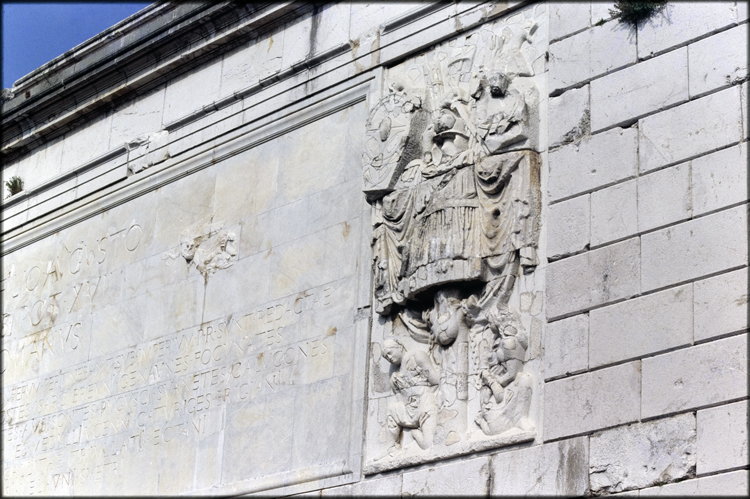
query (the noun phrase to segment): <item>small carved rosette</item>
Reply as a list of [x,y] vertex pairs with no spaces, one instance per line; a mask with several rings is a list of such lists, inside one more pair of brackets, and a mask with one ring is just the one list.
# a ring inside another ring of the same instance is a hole
[[537,380],[530,368],[534,323],[530,306],[522,307],[522,294],[540,303],[541,294],[519,292],[519,282],[534,282],[540,221],[539,82],[535,75],[544,71],[543,51],[535,48],[539,25],[531,9],[462,36],[387,71],[387,94],[373,104],[366,126],[366,150],[363,155],[364,190],[373,208],[372,259],[374,308],[365,472],[369,473],[535,439],[537,430],[530,412]]

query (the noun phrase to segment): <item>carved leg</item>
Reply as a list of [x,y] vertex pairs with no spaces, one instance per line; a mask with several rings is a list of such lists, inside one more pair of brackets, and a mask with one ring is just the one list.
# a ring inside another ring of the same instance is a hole
[[533,378],[527,373],[519,373],[514,383],[515,397],[509,401],[504,411],[507,416],[513,420],[514,426],[518,427],[524,430],[533,430],[534,426],[528,417],[530,407],[533,388]]
[[421,448],[425,450],[430,448],[433,443],[435,430],[437,421],[436,412],[434,411],[426,411],[420,418],[420,424],[419,429],[412,430],[412,434],[415,440]]
[[475,419],[475,423],[480,427],[485,434],[490,435],[491,433],[489,426],[485,418],[484,414],[478,414]]
[[387,446],[388,450],[400,448],[400,442],[399,442],[402,430],[402,428],[391,414],[389,414],[386,419],[387,437]]

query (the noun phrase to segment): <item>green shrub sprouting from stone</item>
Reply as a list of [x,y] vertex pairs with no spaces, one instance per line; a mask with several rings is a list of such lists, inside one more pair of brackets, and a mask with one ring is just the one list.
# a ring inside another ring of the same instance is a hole
[[23,180],[18,176],[14,176],[4,183],[9,192],[8,197],[15,195],[23,190]]
[[616,1],[614,4],[614,9],[610,9],[610,13],[614,18],[618,18],[622,22],[632,26],[637,27],[657,13],[666,7],[667,1],[642,2],[626,1]]

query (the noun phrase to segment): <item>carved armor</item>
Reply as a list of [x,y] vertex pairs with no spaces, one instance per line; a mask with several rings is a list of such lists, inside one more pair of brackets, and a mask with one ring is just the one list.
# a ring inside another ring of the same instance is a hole
[[533,438],[534,425],[528,417],[534,379],[524,370],[529,337],[508,303],[519,272],[534,272],[539,232],[540,204],[537,93],[530,67],[521,49],[530,40],[536,25],[528,22],[503,36],[482,32],[484,44],[453,49],[451,56],[437,51],[408,73],[422,75],[423,86],[392,85],[388,94],[374,106],[367,123],[367,151],[363,157],[365,189],[374,212],[372,240],[374,308],[391,326],[393,337],[384,339],[391,347],[396,339],[413,363],[415,358],[428,359],[438,374],[436,383],[414,383],[402,366],[391,377],[393,398],[389,403],[385,423],[389,451],[376,460],[405,460],[404,435],[412,435],[424,453],[456,444],[491,437]]

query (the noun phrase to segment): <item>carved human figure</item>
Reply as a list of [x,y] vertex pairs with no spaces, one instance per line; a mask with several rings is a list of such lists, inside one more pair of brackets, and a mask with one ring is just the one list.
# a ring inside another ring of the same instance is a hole
[[533,425],[528,418],[532,386],[532,377],[523,371],[528,343],[528,337],[506,305],[497,301],[494,306],[484,312],[484,327],[492,332],[494,340],[486,359],[486,366],[478,372],[481,384],[480,392],[481,410],[475,421],[487,435],[501,433],[515,427],[527,430],[533,429]]
[[398,368],[391,376],[391,384],[395,394],[395,400],[389,404],[386,422],[388,437],[388,453],[392,454],[402,448],[403,431],[407,430],[422,449],[427,449],[432,446],[436,422],[437,407],[435,388],[439,381],[439,375],[426,352],[420,351],[409,352],[402,342],[392,337],[384,341],[383,358]]
[[483,383],[483,393],[482,400],[483,404],[488,403],[490,395],[494,396],[495,402],[499,404],[503,401],[503,393],[506,386],[516,379],[516,377],[523,369],[528,340],[526,333],[518,330],[511,320],[510,313],[505,306],[501,306],[502,310],[497,313],[488,322],[488,326],[492,331],[495,338],[488,359],[488,368],[482,369],[480,376]]
[[[538,238],[539,197],[537,193],[539,178],[537,159],[526,151],[532,131],[529,125],[530,113],[523,93],[512,87],[513,76],[496,70],[488,78],[480,77],[471,98],[466,92],[450,90],[441,97],[439,107],[422,133],[422,155],[407,164],[392,192],[384,195],[378,206],[383,221],[374,228],[373,239],[377,311],[386,314],[392,303],[401,304],[428,288],[460,278],[489,281],[504,278],[503,293],[512,288],[513,278],[520,268],[529,273],[538,263],[535,251]],[[463,270],[463,276],[446,272],[454,262],[472,262],[469,267],[476,270]]]
[[478,78],[477,85],[472,94],[476,102],[474,110],[477,129],[488,154],[497,154],[515,144],[529,138],[528,122],[529,115],[524,96],[517,89],[509,88],[511,81],[511,77],[500,71],[495,71],[488,78],[483,76]]
[[[536,253],[541,212],[538,95],[532,69],[523,52],[537,26],[532,20],[497,33],[484,31],[475,39],[438,51],[406,71],[408,86],[399,81],[374,109],[368,120],[367,139],[373,152],[364,156],[365,191],[373,208],[373,282],[375,311],[390,320],[395,335],[408,334],[415,342],[409,351],[395,336],[386,341],[383,356],[397,368],[390,379],[395,396],[387,411],[388,448],[391,455],[400,448],[404,435],[412,435],[422,449],[429,449],[437,429],[447,446],[480,433],[473,420],[485,435],[497,435],[512,429],[534,430],[528,417],[532,390],[532,376],[524,371],[528,337],[508,305],[517,279],[539,265]],[[385,170],[379,166],[380,151],[388,151],[389,140],[398,145]],[[402,121],[398,143],[393,131],[397,119]],[[409,107],[405,95],[420,105]],[[382,179],[374,183],[376,166]],[[473,398],[472,386],[480,392]]]

